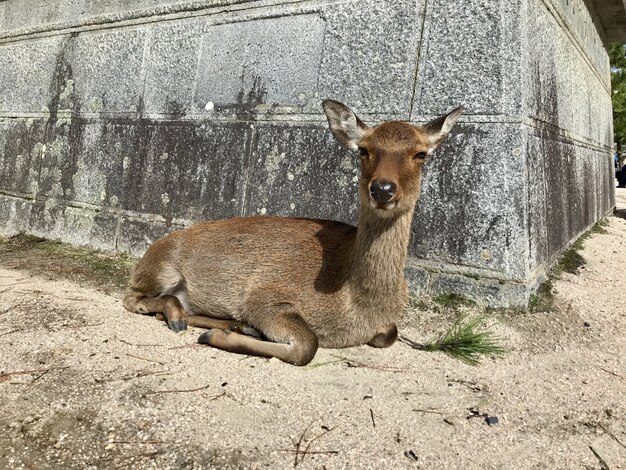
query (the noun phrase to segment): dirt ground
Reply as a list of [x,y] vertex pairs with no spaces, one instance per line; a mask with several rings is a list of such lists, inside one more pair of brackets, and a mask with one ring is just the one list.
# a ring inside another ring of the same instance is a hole
[[[480,366],[473,367],[440,353],[416,351],[399,342],[385,351],[362,347],[340,350],[320,350],[312,364],[301,369],[273,360],[233,355],[195,344],[201,331],[193,328],[178,336],[153,318],[129,314],[121,307],[121,289],[112,271],[80,269],[71,260],[33,248],[0,251],[0,468],[46,469],[110,468],[270,468],[335,469],[346,468],[617,469],[626,467],[626,190],[617,190],[618,210],[602,233],[587,239],[582,254],[587,263],[577,275],[565,274],[553,284],[554,307],[543,313],[490,312],[490,320],[509,352],[502,358],[484,360]],[[400,324],[402,333],[420,341],[446,329],[459,313],[478,313],[477,307],[443,307],[430,303],[431,308],[407,312]],[[498,418],[498,424],[491,426],[478,413]]]

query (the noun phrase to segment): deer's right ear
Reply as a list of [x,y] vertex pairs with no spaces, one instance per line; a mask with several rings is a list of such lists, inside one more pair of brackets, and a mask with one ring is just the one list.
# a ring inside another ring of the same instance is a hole
[[464,107],[460,106],[449,113],[433,120],[426,124],[422,127],[427,133],[429,137],[430,143],[429,149],[427,153],[432,153],[447,137],[450,131],[455,123],[464,111]]
[[337,141],[345,147],[352,150],[357,150],[360,142],[368,128],[348,107],[341,103],[333,100],[326,100],[321,103],[329,124],[332,132]]

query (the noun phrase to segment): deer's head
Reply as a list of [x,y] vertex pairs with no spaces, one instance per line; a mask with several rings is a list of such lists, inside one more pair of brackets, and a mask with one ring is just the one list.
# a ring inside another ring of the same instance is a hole
[[389,121],[374,127],[368,127],[344,104],[331,100],[325,100],[322,105],[334,137],[346,148],[359,151],[361,160],[360,196],[362,206],[369,206],[382,216],[413,210],[415,203],[419,199],[422,169],[427,158],[446,138],[452,127],[463,111],[463,107],[457,108],[448,114],[433,120],[422,126],[415,126],[409,123],[400,121]]

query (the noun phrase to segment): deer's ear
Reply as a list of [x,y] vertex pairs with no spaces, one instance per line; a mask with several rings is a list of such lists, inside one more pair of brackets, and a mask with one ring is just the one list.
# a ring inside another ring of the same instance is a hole
[[439,117],[429,122],[421,128],[426,131],[430,141],[428,153],[431,153],[443,143],[455,123],[463,112],[465,108],[462,106],[455,109],[451,112],[445,115]]
[[337,141],[345,147],[352,150],[357,150],[360,142],[368,128],[348,107],[341,103],[333,100],[325,100],[322,104],[323,109],[328,121],[331,130]]

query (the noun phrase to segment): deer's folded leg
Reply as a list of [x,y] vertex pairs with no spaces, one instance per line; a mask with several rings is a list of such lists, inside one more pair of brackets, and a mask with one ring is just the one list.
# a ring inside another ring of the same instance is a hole
[[285,362],[300,366],[308,364],[315,356],[318,346],[318,338],[298,313],[294,311],[284,311],[266,316],[260,314],[260,321],[254,325],[269,341],[265,341],[234,332],[215,329],[207,331],[198,338],[199,343],[206,344],[226,351],[264,357],[275,357]]
[[392,323],[383,327],[377,331],[375,335],[368,343],[368,345],[377,348],[385,348],[390,346],[397,340],[398,333],[396,325]]

